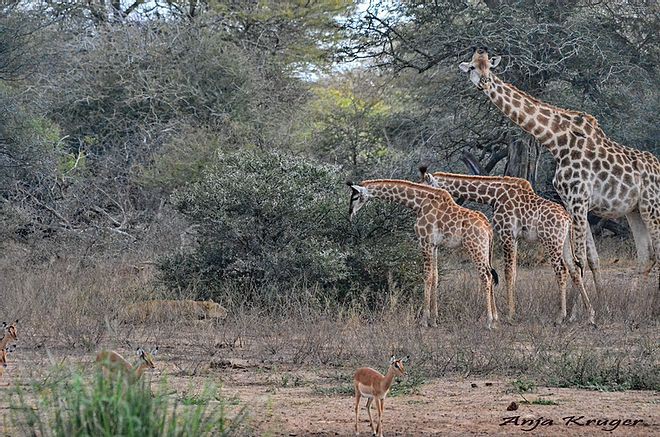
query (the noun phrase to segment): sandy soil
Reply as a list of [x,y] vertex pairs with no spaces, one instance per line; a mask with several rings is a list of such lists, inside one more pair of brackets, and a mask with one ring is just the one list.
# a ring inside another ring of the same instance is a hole
[[[660,394],[642,391],[608,392],[540,387],[523,396],[530,402],[539,399],[555,401],[558,405],[519,404],[525,399],[512,391],[511,380],[494,378],[465,380],[444,378],[429,380],[419,387],[419,393],[412,395],[402,395],[387,399],[384,420],[385,435],[443,435],[500,435],[523,434],[544,435],[603,435],[609,430],[619,435],[660,435]],[[280,368],[278,376],[287,375],[290,380],[298,376],[300,387],[274,387],[270,373],[260,375],[248,369],[223,373],[224,393],[229,396],[236,396],[251,407],[253,423],[258,431],[265,434],[297,436],[312,435],[325,436],[354,434],[353,397],[344,394],[326,395],[319,393],[319,387],[332,391],[334,374],[326,372],[288,372]],[[370,435],[367,414],[363,399],[360,414],[359,429],[362,435]],[[588,419],[608,419],[607,425],[585,424]],[[512,401],[519,403],[517,411],[506,411]],[[565,417],[575,416],[575,422],[567,425]],[[374,419],[376,414],[372,407]]]
[[[407,385],[413,388],[412,393],[388,397],[385,404],[384,427],[386,436],[530,435],[547,436],[617,435],[644,436],[660,435],[660,393],[649,391],[602,392],[588,390],[539,387],[521,395],[512,386],[515,376],[490,376],[486,378],[454,377],[428,378],[418,385]],[[161,380],[165,377],[173,390],[168,395],[180,400],[201,393],[209,383],[219,386],[231,414],[242,405],[249,410],[248,424],[252,430],[252,435],[291,436],[341,436],[354,434],[354,404],[350,377],[354,369],[329,366],[315,367],[265,363],[248,352],[250,347],[229,343],[219,346],[213,328],[209,337],[201,337],[193,323],[189,328],[158,332],[146,326],[131,334],[133,338],[144,338],[144,345],[158,344],[160,349],[155,372],[151,375],[153,391],[157,391]],[[44,345],[54,343],[53,339],[39,339],[26,329],[21,332],[18,352],[11,358],[9,367],[0,379],[0,430],[3,435],[13,435],[8,427],[8,396],[11,386],[24,384],[27,379],[42,377],[50,366],[55,364],[79,366],[91,374],[95,354],[78,346],[45,351]],[[360,411],[359,428],[361,435],[371,435],[363,400]],[[613,287],[630,277],[610,271],[609,284]],[[602,335],[618,335],[605,325]],[[518,405],[517,410],[507,412],[507,408],[514,400]],[[125,345],[121,352],[129,356],[130,351]],[[414,376],[414,360],[410,370]],[[540,400],[551,405],[536,404]]]
[[[564,435],[576,436],[609,434],[643,436],[660,435],[660,393],[647,391],[603,392],[585,390],[539,387],[522,395],[515,392],[511,383],[515,378],[492,377],[484,379],[448,377],[428,379],[415,387],[414,394],[402,394],[387,398],[383,423],[386,436],[531,435],[549,436]],[[341,436],[354,434],[353,398],[346,377],[352,370],[332,367],[305,369],[275,365],[254,364],[242,359],[220,359],[201,365],[193,375],[162,358],[151,377],[154,392],[163,377],[176,392],[169,395],[180,399],[200,394],[209,383],[218,384],[232,414],[242,405],[249,409],[249,423],[253,435],[292,436]],[[16,368],[35,363],[28,357],[36,352],[26,352],[23,358],[12,363],[0,383],[0,398],[6,400],[11,384],[21,383],[21,372]],[[371,435],[363,398],[360,410],[359,428],[361,435]],[[540,399],[553,402],[557,405],[523,404],[525,399],[532,402]],[[517,411],[506,411],[513,400],[519,405]],[[12,435],[4,419],[3,435]],[[607,422],[586,424],[588,419],[599,419]],[[8,405],[0,399],[0,409],[7,412]],[[567,425],[565,417],[575,416],[575,422]],[[164,346],[164,356],[175,348]],[[79,361],[69,356],[68,361]],[[374,419],[377,412],[372,408]]]

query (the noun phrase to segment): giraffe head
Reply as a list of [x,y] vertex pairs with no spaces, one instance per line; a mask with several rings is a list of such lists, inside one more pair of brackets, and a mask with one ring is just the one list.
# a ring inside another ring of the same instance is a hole
[[359,185],[354,184],[348,181],[347,184],[352,189],[349,207],[349,217],[351,221],[356,214],[369,200],[372,197],[368,189]]
[[423,183],[431,186],[435,188],[440,188],[440,186],[437,179],[433,176],[433,174],[428,172],[428,170],[427,166],[420,166],[419,169],[421,177],[421,183]]
[[500,56],[495,56],[489,59],[487,47],[478,47],[475,51],[470,62],[464,62],[459,65],[460,70],[464,72],[469,72],[470,79],[480,90],[489,91],[492,82],[491,69],[499,65],[501,58]]

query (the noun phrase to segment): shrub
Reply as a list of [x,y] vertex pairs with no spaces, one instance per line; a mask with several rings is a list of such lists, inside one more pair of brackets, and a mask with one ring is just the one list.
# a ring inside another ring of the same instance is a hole
[[415,241],[412,237],[412,213],[398,206],[376,202],[368,207],[354,225],[347,219],[349,192],[337,167],[278,153],[254,152],[221,154],[198,182],[172,195],[174,206],[198,227],[198,245],[192,253],[178,253],[167,257],[161,262],[162,279],[172,288],[201,290],[199,298],[207,298],[229,283],[238,283],[275,293],[292,288],[295,283],[316,284],[340,298],[355,297],[368,286],[372,292],[369,301],[373,301],[375,294],[393,281],[410,285],[409,272],[418,273]]

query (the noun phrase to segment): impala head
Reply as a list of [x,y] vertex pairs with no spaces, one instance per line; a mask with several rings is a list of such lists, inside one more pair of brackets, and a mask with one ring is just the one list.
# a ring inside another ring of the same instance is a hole
[[372,197],[368,189],[359,185],[354,184],[348,181],[347,184],[351,189],[351,195],[349,209],[349,218],[352,220],[356,214],[368,201]]
[[461,71],[469,73],[470,79],[480,90],[488,91],[492,83],[491,69],[497,67],[501,60],[501,56],[495,56],[489,59],[487,47],[477,47],[470,62],[464,62],[459,65]]
[[16,326],[18,322],[18,318],[17,320],[13,322],[9,325],[8,326],[6,322],[3,322],[2,326],[4,331],[4,335],[8,335],[11,340],[17,340],[17,330]]
[[153,357],[158,353],[158,347],[154,348],[150,353],[146,351],[140,347],[139,347],[136,352],[141,361],[141,365],[144,365],[149,368],[156,368],[153,361]]
[[4,348],[0,350],[0,364],[2,368],[6,368],[7,366],[7,355],[12,353],[15,350],[16,346],[14,343],[14,345]]
[[397,359],[394,354],[392,355],[389,362],[390,363],[390,367],[392,367],[397,375],[398,376],[402,376],[405,374],[405,370],[404,363],[409,361],[409,356],[404,357],[406,358],[401,358]]
[[428,170],[427,166],[420,166],[419,168],[421,179],[421,183],[423,183],[429,185],[433,187],[438,188],[439,186],[438,180],[433,176],[433,174],[428,172]]

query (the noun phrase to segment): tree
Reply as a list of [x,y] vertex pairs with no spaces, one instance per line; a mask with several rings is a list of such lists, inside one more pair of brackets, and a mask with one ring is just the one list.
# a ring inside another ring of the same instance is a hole
[[[348,59],[368,58],[377,66],[406,78],[410,95],[415,95],[420,107],[418,118],[405,137],[419,138],[418,142],[427,143],[431,137],[442,155],[453,156],[458,150],[474,150],[488,171],[492,171],[507,156],[521,158],[535,149],[521,132],[492,110],[458,71],[456,65],[468,57],[473,45],[488,45],[492,51],[505,56],[501,75],[527,92],[558,105],[593,113],[614,139],[639,148],[657,150],[657,125],[648,118],[658,110],[657,71],[657,36],[658,18],[651,4],[640,2],[595,2],[589,1],[567,2],[503,1],[469,2],[410,0],[396,3],[374,2],[363,15],[348,24],[354,35],[344,52]],[[512,144],[518,146],[515,151],[508,150]],[[622,128],[627,121],[631,127]]]

